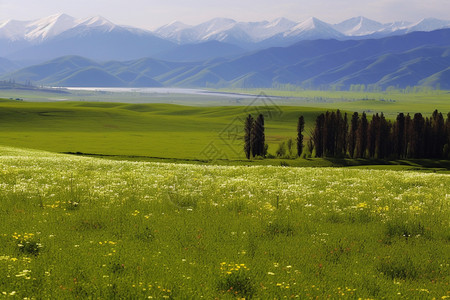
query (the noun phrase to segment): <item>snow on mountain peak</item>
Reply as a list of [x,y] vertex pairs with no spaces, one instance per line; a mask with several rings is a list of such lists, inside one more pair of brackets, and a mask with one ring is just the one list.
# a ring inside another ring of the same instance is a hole
[[81,20],[77,22],[77,26],[98,27],[96,28],[101,27],[106,29],[110,31],[116,27],[116,25],[105,18],[101,16],[94,16],[96,17],[91,17],[84,19]]
[[340,38],[344,36],[344,35],[337,31],[338,30],[333,29],[331,25],[313,17],[311,17],[292,28],[284,34],[285,37],[298,38],[308,39],[315,38]]
[[292,27],[296,25],[297,23],[286,18],[282,18],[277,18],[270,22],[269,23],[266,27],[268,28],[277,27],[285,28],[287,29]]
[[211,20],[201,24],[194,27],[197,31],[204,33],[208,35],[216,31],[221,31],[226,30],[230,28],[237,23],[235,20],[224,18],[215,18]]
[[166,25],[162,26],[155,30],[155,33],[161,36],[165,37],[169,37],[173,35],[175,33],[192,27],[192,26],[185,24],[179,21],[174,21]]
[[40,19],[36,21],[30,23],[26,26],[27,32],[24,37],[29,40],[41,40],[55,36],[73,27],[76,23],[74,18],[68,15],[64,14],[57,14],[44,18]]
[[384,25],[380,23],[361,16],[355,17],[344,21],[338,24],[334,25],[334,29],[335,29],[344,34],[350,36],[361,36],[371,34],[378,31],[384,29]]
[[435,18],[425,18],[409,26],[408,31],[408,32],[417,31],[428,31],[450,27],[450,21],[437,19]]
[[[415,23],[403,22],[396,22],[384,24],[371,20],[362,16],[358,16],[344,21],[338,24],[331,25],[313,17],[298,23],[282,17],[271,21],[249,22],[237,22],[233,19],[223,18],[216,18],[194,26],[189,25],[176,21],[156,29],[151,33],[182,44],[213,40],[223,41],[242,45],[250,43],[258,43],[268,39],[278,40],[286,38],[287,42],[292,42],[307,39],[317,39],[332,38],[339,39],[356,36],[360,37],[374,35],[381,37],[396,34],[402,34],[414,31],[430,31],[445,28],[450,28],[450,22],[433,18],[424,19]],[[12,41],[27,41],[33,43],[41,43],[48,39],[53,38],[69,30],[73,30],[70,34],[79,34],[91,29],[110,32],[117,28],[125,29],[136,34],[146,34],[150,32],[126,26],[119,26],[100,16],[92,17],[78,20],[66,14],[57,14],[33,21],[23,21],[9,20],[0,22],[0,38]]]

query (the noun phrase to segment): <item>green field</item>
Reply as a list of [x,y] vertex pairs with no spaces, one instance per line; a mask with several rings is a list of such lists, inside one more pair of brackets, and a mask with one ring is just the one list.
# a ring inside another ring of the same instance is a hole
[[221,152],[221,159],[244,159],[242,138],[243,134],[243,119],[250,113],[266,112],[273,113],[273,117],[266,120],[266,134],[270,149],[274,153],[280,141],[296,136],[296,123],[299,116],[303,113],[309,125],[313,123],[314,119],[323,109],[295,107],[258,107],[231,106],[221,107],[199,107],[164,104],[142,104],[67,102],[44,103],[8,101],[0,103],[0,144],[13,146],[39,149],[57,152],[77,152],[113,155],[133,155],[163,158],[203,159],[209,158],[205,150],[212,142]]
[[191,96],[175,95],[172,103],[144,103],[164,101],[158,98],[126,93],[74,93],[66,95],[68,101],[44,98],[56,95],[36,92],[12,91],[0,95],[7,98],[23,98],[30,101],[0,100],[0,297],[23,299],[147,299],[252,299],[387,299],[445,299],[450,297],[450,174],[450,161],[424,160],[385,161],[320,158],[245,160],[243,150],[243,122],[246,115],[264,113],[269,154],[274,154],[280,142],[295,137],[298,116],[305,115],[307,136],[317,115],[329,109],[343,109],[349,111],[385,112],[391,119],[398,111],[430,113],[436,108],[446,114],[450,109],[448,94],[391,94],[390,102],[381,94],[302,92],[290,95],[285,92],[268,90],[266,94],[283,97],[264,103],[250,98],[237,101],[208,97],[199,100]]
[[222,299],[232,298],[367,299],[398,298],[411,299],[444,299],[449,297],[450,265],[450,176],[425,173],[333,168],[314,168],[211,166],[117,161],[78,157],[5,147],[0,147],[0,199],[0,294],[5,297],[34,299],[113,298]]
[[[189,161],[196,160],[207,161],[216,160],[244,160],[243,145],[243,122],[247,114],[266,113],[266,140],[269,145],[269,153],[274,155],[280,142],[296,136],[296,124],[299,116],[304,114],[306,121],[305,135],[308,136],[317,115],[327,110],[340,108],[349,112],[366,110],[369,114],[377,112],[385,112],[388,118],[394,118],[399,111],[414,113],[421,112],[427,115],[437,108],[445,114],[450,111],[450,101],[446,92],[435,92],[416,94],[401,94],[391,93],[384,95],[394,98],[395,102],[381,101],[382,94],[369,94],[345,92],[286,92],[269,90],[265,91],[268,95],[298,97],[282,99],[277,97],[264,103],[265,99],[243,99],[239,105],[230,105],[229,100],[205,100],[202,106],[194,106],[197,102],[190,102],[189,97],[180,102],[190,105],[132,103],[147,100],[148,95],[139,97],[133,93],[87,93],[92,97],[98,96],[99,102],[88,102],[82,101],[70,102],[64,101],[48,102],[6,101],[0,102],[0,145],[30,148],[59,152],[83,153],[152,159],[173,159]],[[318,162],[296,161],[293,165],[308,166]],[[88,92],[73,92],[69,98],[76,99],[78,94]],[[333,165],[332,163],[320,161],[319,165]],[[120,98],[127,103],[119,103]],[[325,100],[320,102],[319,95]],[[292,106],[282,105],[289,102]],[[364,98],[374,100],[360,100]],[[114,102],[105,102],[109,99]]]

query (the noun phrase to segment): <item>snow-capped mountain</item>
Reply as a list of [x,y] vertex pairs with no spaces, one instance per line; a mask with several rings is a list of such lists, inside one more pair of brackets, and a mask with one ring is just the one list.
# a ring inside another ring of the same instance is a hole
[[450,21],[435,19],[437,18],[424,18],[418,22],[410,25],[410,26],[405,27],[405,28],[409,34],[409,32],[420,31],[431,31],[440,28],[449,28],[450,26]]
[[[447,28],[450,28],[450,21],[436,19],[434,18],[426,18],[414,23],[404,21],[400,21],[384,24],[382,24],[382,28],[372,32],[369,32],[362,36],[369,36],[378,38],[383,37],[395,35],[400,35],[420,31],[430,31]],[[357,36],[355,35],[349,35],[352,36]]]
[[251,42],[258,42],[271,37],[275,35],[288,30],[298,24],[285,18],[279,18],[272,21],[250,22],[237,22],[231,19],[220,18],[216,18],[207,22],[194,26],[187,25],[180,22],[174,22],[159,28],[155,31],[156,34],[181,44],[186,43],[193,43],[214,40],[227,42],[235,40],[240,40],[246,43]]
[[231,19],[221,18],[216,18],[206,22],[205,22],[195,26],[189,26],[179,22],[172,23],[168,25],[161,27],[154,32],[164,38],[174,41],[181,44],[194,43],[202,42],[214,39],[220,41],[220,34],[228,30],[234,26],[237,22]]
[[362,36],[372,34],[378,31],[382,30],[386,28],[383,24],[366,18],[364,17],[360,16],[358,17],[352,18],[335,25],[334,24],[334,28],[340,32],[348,36]]
[[157,29],[155,33],[164,38],[180,44],[204,42],[214,40],[231,43],[242,43],[238,46],[245,46],[251,43],[258,43],[265,46],[282,46],[297,41],[311,39],[327,39],[331,38],[338,39],[346,39],[356,37],[360,38],[367,36],[383,37],[393,35],[403,34],[415,31],[430,31],[450,27],[450,21],[434,19],[425,19],[415,23],[403,21],[389,23],[385,24],[361,16],[346,20],[340,23],[332,25],[313,17],[301,22],[296,22],[283,18],[279,18],[272,21],[250,22],[237,22],[231,19],[217,18],[201,24],[194,26],[187,25],[179,22],[170,23]]
[[84,55],[89,54],[91,58],[120,59],[129,59],[134,58],[138,55],[150,55],[163,54],[161,51],[172,50],[177,46],[189,44],[201,44],[214,41],[230,44],[246,50],[256,50],[271,47],[288,46],[303,40],[326,39],[335,39],[339,40],[352,39],[379,38],[395,35],[400,35],[415,31],[429,31],[445,28],[450,28],[450,21],[441,20],[430,18],[411,23],[402,21],[384,24],[362,17],[352,18],[335,25],[330,24],[313,17],[301,22],[292,21],[285,18],[279,18],[271,21],[249,22],[238,22],[234,20],[225,18],[218,18],[193,26],[178,22],[174,22],[161,27],[154,31],[118,25],[100,16],[81,19],[77,19],[65,14],[59,14],[32,21],[18,21],[14,20],[0,21],[0,56],[12,59],[48,59],[50,55],[62,54]]
[[172,42],[160,38],[150,31],[136,28],[117,25],[100,16],[81,19],[76,19],[63,13],[38,20],[26,22],[12,20],[0,23],[0,55],[10,59],[37,62],[65,55],[80,55],[95,59],[105,60],[114,59],[124,60],[150,56],[177,47]]
[[54,38],[70,30],[83,30],[87,31],[92,29],[99,30],[106,32],[110,32],[116,28],[120,28],[131,31],[143,31],[150,33],[149,31],[131,27],[119,26],[100,16],[91,17],[82,19],[77,19],[65,14],[57,14],[48,17],[33,21],[24,21],[8,20],[0,23],[0,38],[18,41],[19,40],[26,41],[35,44]]
[[179,32],[190,28],[194,26],[188,25],[178,21],[173,21],[175,22],[170,23],[159,28],[155,31],[156,34],[160,36],[165,38],[172,39],[177,42],[181,42],[176,38]]
[[241,22],[236,24],[235,28],[239,28],[241,30],[246,33],[253,42],[259,42],[276,35],[287,31],[298,23],[292,21],[285,18],[279,18],[272,21],[252,22],[244,23],[246,22]]
[[77,22],[76,26],[72,26],[75,27],[84,27],[100,29],[106,31],[111,31],[117,27],[118,26],[108,20],[100,16],[94,16],[96,17],[92,17],[80,20]]
[[328,39],[332,38],[339,39],[344,37],[344,35],[338,31],[334,29],[331,25],[313,17],[312,17],[300,23],[292,28],[283,35],[286,37],[293,38],[297,38],[302,40],[307,39]]
[[78,23],[76,19],[68,15],[64,14],[57,14],[29,23],[26,27],[25,39],[31,41],[39,41],[54,37],[63,32],[74,27]]

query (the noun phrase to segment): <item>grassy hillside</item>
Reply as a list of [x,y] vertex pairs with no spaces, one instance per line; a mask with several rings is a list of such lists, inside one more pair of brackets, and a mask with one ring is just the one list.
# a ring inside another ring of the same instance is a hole
[[252,107],[249,112],[246,107],[193,107],[164,104],[133,104],[70,102],[47,103],[33,103],[9,101],[0,103],[0,144],[13,146],[39,149],[57,152],[78,152],[98,154],[131,155],[167,158],[178,158],[199,159],[210,158],[211,142],[213,147],[220,150],[220,158],[236,159],[244,157],[242,149],[243,119],[250,113],[266,112],[274,117],[266,119],[266,138],[269,145],[269,152],[274,153],[280,140],[296,136],[296,123],[299,116],[304,115],[308,125],[312,124],[317,114],[324,110],[321,109],[296,107],[281,107],[279,111],[274,107]]
[[37,299],[117,298],[220,299],[246,298],[267,299],[297,298],[302,299],[379,299],[394,298],[417,299],[444,299],[450,297],[448,283],[450,279],[449,258],[450,176],[410,172],[317,168],[195,166],[191,165],[109,161],[0,147],[0,293],[3,297]]

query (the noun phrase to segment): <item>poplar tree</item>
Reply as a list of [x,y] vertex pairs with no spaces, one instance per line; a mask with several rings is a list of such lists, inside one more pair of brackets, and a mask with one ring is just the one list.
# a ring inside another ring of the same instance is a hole
[[314,131],[313,131],[312,135],[312,139],[314,144],[315,153],[316,157],[322,157],[324,154],[324,135],[325,119],[325,115],[322,113],[316,118]]
[[354,112],[351,119],[350,130],[348,138],[348,147],[349,155],[352,159],[353,158],[355,157],[355,153],[357,138],[357,134],[359,119],[359,114],[356,112]]
[[264,121],[264,117],[261,113],[254,122],[253,125],[251,137],[251,141],[252,153],[253,157],[258,156],[265,156],[265,134]]
[[377,158],[383,159],[389,157],[391,154],[391,148],[392,150],[391,143],[392,143],[391,138],[391,123],[386,120],[384,115],[382,112],[379,119],[379,127],[376,138],[376,152]]
[[412,156],[412,120],[410,115],[409,112],[405,118],[405,154],[404,156],[408,158]]
[[425,124],[425,120],[422,115],[421,113],[416,113],[412,121],[412,133],[411,137],[412,151],[412,157],[415,158],[422,158],[424,153],[423,148],[424,150],[424,144]]
[[372,119],[369,124],[368,131],[368,147],[367,145],[368,151],[368,157],[373,159],[376,155],[377,145],[376,146],[377,140],[377,134],[379,131],[379,120],[380,118],[377,112],[376,114],[372,116]]
[[356,156],[358,158],[364,158],[367,147],[368,140],[368,136],[367,136],[369,124],[365,113],[364,111],[359,122],[357,133]]
[[297,129],[297,156],[299,156],[300,157],[303,151],[303,133],[305,124],[304,117],[302,116],[300,116],[298,120]]
[[250,159],[252,146],[251,142],[252,140],[252,131],[254,120],[251,114],[249,114],[245,121],[244,130],[245,130],[244,143],[244,151],[247,159]]
[[393,134],[394,136],[394,151],[397,158],[404,158],[406,154],[406,146],[405,117],[403,113],[398,114],[398,115],[394,124]]
[[443,156],[443,152],[444,146],[446,143],[446,138],[445,121],[443,115],[436,110],[435,110],[432,115],[432,120],[431,118],[432,126],[432,141],[433,145],[432,152],[432,157],[437,158],[442,158]]

